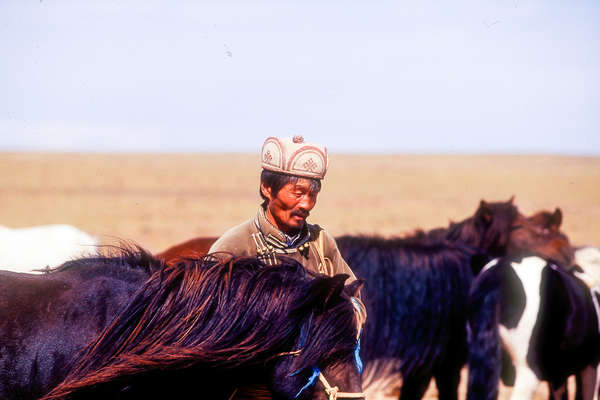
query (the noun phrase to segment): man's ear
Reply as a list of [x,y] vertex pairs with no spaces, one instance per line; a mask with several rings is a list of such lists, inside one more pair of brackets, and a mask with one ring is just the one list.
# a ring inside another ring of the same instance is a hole
[[261,182],[260,185],[261,193],[270,201],[271,201],[273,197],[271,188],[265,185],[264,182]]

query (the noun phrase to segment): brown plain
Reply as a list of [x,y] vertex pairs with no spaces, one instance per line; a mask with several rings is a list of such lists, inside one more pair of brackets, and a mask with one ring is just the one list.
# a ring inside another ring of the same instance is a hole
[[[16,227],[61,223],[73,225],[100,238],[106,244],[115,244],[121,239],[132,241],[155,253],[196,236],[218,236],[228,228],[253,216],[259,203],[258,186],[259,167],[257,154],[84,154],[0,153],[0,225]],[[558,206],[563,210],[563,229],[575,245],[600,245],[600,157],[531,156],[527,155],[333,155],[318,203],[308,220],[324,226],[333,235],[366,233],[388,236],[409,234],[417,228],[428,229],[447,225],[450,220],[459,221],[473,214],[480,200],[499,201],[515,196],[515,201],[522,213],[528,215],[541,209],[552,210]],[[426,398],[436,398],[433,388]],[[504,397],[510,390],[502,390]]]

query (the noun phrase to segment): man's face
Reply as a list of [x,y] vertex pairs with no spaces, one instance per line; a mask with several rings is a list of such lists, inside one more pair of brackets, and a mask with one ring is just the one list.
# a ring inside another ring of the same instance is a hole
[[318,192],[310,190],[311,185],[308,179],[301,178],[295,183],[289,183],[283,186],[279,192],[274,196],[270,188],[261,183],[261,191],[269,200],[266,211],[267,219],[283,232],[287,234],[294,234],[303,227],[306,219],[316,203]]

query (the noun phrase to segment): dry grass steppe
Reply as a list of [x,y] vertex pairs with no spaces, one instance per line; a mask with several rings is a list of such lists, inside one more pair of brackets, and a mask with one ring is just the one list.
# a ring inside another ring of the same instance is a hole
[[[86,154],[0,153],[0,225],[21,227],[54,223],[70,224],[101,237],[105,243],[113,243],[116,238],[132,240],[155,253],[194,236],[217,236],[229,227],[253,216],[258,205],[258,156],[245,154]],[[482,198],[490,201],[505,200],[514,195],[521,211],[527,215],[541,209],[553,210],[558,205],[564,213],[563,229],[574,243],[600,245],[600,157],[577,157],[506,155],[334,155],[316,207],[309,220],[319,223],[335,235],[350,233],[374,233],[382,235],[403,235],[417,228],[429,229],[471,216]]]
[[[219,235],[228,228],[253,216],[260,201],[258,194],[259,165],[257,154],[93,154],[0,153],[0,225],[15,227],[60,223],[70,224],[100,237],[105,244],[114,244],[120,239],[131,240],[155,253],[193,237]],[[409,234],[417,228],[429,229],[466,218],[474,213],[480,200],[497,201],[516,196],[515,202],[526,216],[541,209],[552,210],[558,206],[563,210],[563,229],[576,245],[600,245],[600,157],[531,156],[527,155],[371,155],[332,154],[330,158],[330,167],[315,209],[309,220],[323,226],[334,235],[363,233],[387,236]],[[426,398],[436,398],[435,389],[430,389]],[[510,390],[503,389],[501,398],[506,398]]]

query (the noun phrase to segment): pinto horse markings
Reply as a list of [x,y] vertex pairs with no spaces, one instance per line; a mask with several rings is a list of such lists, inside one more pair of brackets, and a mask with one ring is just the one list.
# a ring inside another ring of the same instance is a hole
[[[513,372],[516,376],[511,399],[531,399],[541,380],[549,381],[552,399],[560,399],[566,396],[566,378],[573,373],[582,376],[578,385],[578,399],[597,399],[600,376],[597,369],[600,358],[600,332],[598,328],[598,320],[590,290],[582,281],[555,265],[535,256],[523,257],[506,257],[489,264],[475,280],[472,286],[469,300],[470,354],[469,366],[470,370],[468,399],[495,399],[497,395],[497,386],[503,363],[505,367],[502,378],[506,381],[513,379],[504,373]],[[501,361],[500,343],[510,358]]]
[[[49,307],[46,300],[15,291],[1,301],[0,317],[0,397],[4,399],[21,399],[38,398],[45,393],[70,370],[66,380],[49,394],[47,398],[151,398],[182,397],[194,389],[204,398],[229,399],[235,391],[236,398],[255,398],[257,393],[272,394],[282,399],[330,399],[326,390],[361,394],[360,379],[355,352],[361,327],[352,300],[363,282],[357,281],[344,288],[347,276],[315,277],[294,261],[284,261],[280,268],[271,268],[254,259],[237,259],[224,265],[210,258],[163,268],[159,262],[142,252],[125,254],[121,257],[77,261],[67,272],[89,272],[92,278],[108,266],[139,265],[145,274],[159,268],[143,285],[131,278],[131,283],[139,288],[127,305],[97,339],[88,344],[77,360],[73,361],[78,345],[84,347],[88,340],[77,339],[80,329],[96,329],[110,322],[94,320],[97,304],[80,304],[79,313],[74,313],[72,304],[63,305],[60,317],[48,321],[44,312]],[[86,281],[50,279],[58,272],[40,276],[13,274],[13,278],[29,280],[43,287],[51,280],[53,290],[84,292]],[[40,338],[51,345],[66,325],[69,348],[60,343],[53,348],[41,348],[35,344]],[[10,313],[9,306],[14,307],[27,297],[38,314]],[[326,388],[320,383],[309,382],[309,376],[318,367],[333,387]],[[42,336],[58,318],[59,329],[48,337]],[[122,271],[124,278],[129,279],[128,271]],[[109,301],[104,294],[94,294]],[[22,330],[24,321],[29,329]]]

